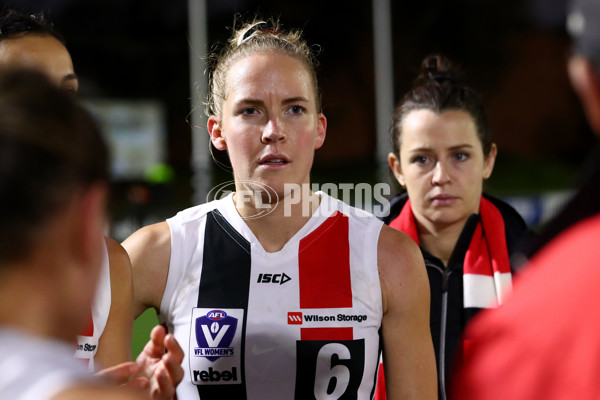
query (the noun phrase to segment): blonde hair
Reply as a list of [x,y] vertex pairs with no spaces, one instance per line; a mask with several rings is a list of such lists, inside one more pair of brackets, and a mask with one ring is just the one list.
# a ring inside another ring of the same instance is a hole
[[233,35],[220,53],[214,53],[208,57],[211,72],[209,76],[209,91],[206,106],[206,112],[208,116],[213,115],[222,116],[222,104],[227,96],[226,77],[231,66],[240,59],[258,53],[281,53],[297,59],[306,69],[311,77],[315,94],[316,111],[321,112],[321,104],[316,72],[317,63],[313,52],[302,37],[302,32],[298,30],[283,32],[278,21],[272,19],[265,21],[255,19],[251,22],[243,24],[241,28],[233,31]]

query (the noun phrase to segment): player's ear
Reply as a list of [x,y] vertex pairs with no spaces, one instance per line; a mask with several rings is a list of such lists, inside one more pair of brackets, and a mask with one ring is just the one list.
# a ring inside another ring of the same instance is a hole
[[400,184],[403,188],[406,188],[406,184],[402,173],[400,159],[395,153],[391,152],[388,155],[388,163],[396,179]]
[[489,154],[485,157],[484,162],[483,178],[488,179],[491,175],[494,167],[497,154],[498,150],[496,144],[492,142]]
[[225,139],[222,134],[222,128],[220,123],[216,116],[212,115],[209,118],[207,122],[207,128],[212,142],[215,148],[219,150],[227,150],[227,144]]
[[327,120],[324,114],[323,113],[319,113],[317,119],[317,136],[315,142],[315,149],[318,149],[323,146],[326,135],[327,124]]

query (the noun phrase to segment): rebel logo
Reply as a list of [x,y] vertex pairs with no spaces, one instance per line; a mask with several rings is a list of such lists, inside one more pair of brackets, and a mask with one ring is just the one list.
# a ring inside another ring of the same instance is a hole
[[288,324],[295,325],[301,325],[302,323],[303,318],[302,316],[302,312],[288,312]]
[[195,319],[195,334],[198,347],[194,349],[194,356],[199,357],[204,357],[210,361],[215,361],[221,357],[230,357],[234,356],[234,349],[230,346],[234,337],[237,327],[238,319],[227,315],[223,310],[212,310],[204,316]]
[[237,370],[235,366],[231,370],[219,371],[213,370],[213,368],[209,366],[208,370],[193,370],[193,381],[210,382],[218,382],[223,381],[227,382],[232,381],[238,381]]

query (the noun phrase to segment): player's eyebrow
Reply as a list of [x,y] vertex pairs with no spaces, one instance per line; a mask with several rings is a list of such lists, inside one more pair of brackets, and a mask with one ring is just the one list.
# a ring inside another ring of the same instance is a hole
[[65,82],[71,80],[78,80],[78,78],[76,74],[75,73],[72,73],[65,75],[62,80],[62,82]]

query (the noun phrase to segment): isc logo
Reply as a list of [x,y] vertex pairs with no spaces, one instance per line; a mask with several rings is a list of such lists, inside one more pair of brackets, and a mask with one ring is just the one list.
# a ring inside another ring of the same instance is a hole
[[258,275],[257,283],[273,283],[282,285],[283,284],[291,280],[289,276],[284,273],[280,274],[264,274],[262,273]]
[[302,312],[288,312],[288,324],[298,325],[302,324],[302,319],[303,317]]
[[216,321],[222,320],[223,319],[227,317],[227,315],[224,311],[220,310],[213,310],[206,314],[206,316],[210,319]]

